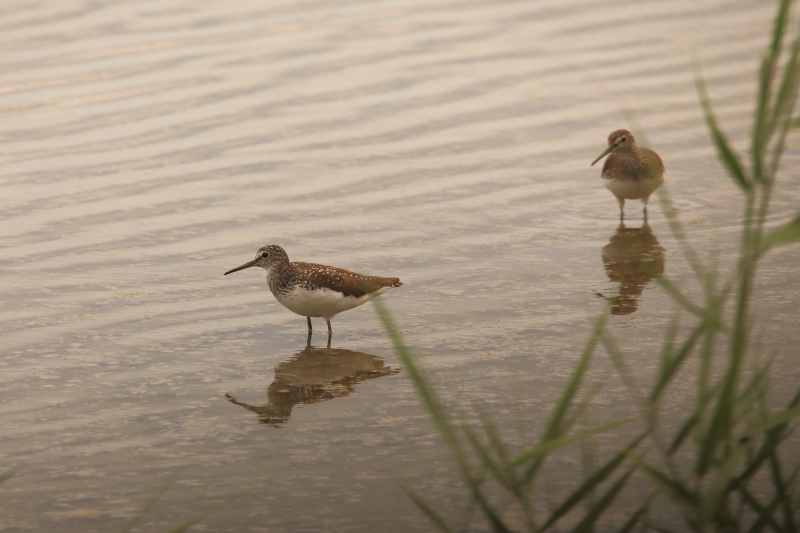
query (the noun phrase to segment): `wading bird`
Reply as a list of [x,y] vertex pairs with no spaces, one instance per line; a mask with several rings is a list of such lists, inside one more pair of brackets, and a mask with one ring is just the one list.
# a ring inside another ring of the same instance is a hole
[[332,332],[330,320],[339,313],[357,307],[395,287],[400,287],[403,283],[397,278],[390,278],[361,275],[341,268],[312,263],[298,262],[290,262],[287,253],[279,245],[267,245],[258,250],[255,259],[225,273],[225,275],[251,267],[260,267],[267,271],[267,282],[272,293],[280,304],[296,314],[307,317],[309,334],[312,330],[311,317],[326,318],[329,336]]
[[644,205],[644,216],[647,217],[647,205],[649,197],[657,188],[663,184],[664,166],[660,157],[652,150],[638,147],[634,138],[630,131],[622,129],[610,134],[608,138],[608,148],[590,165],[593,165],[605,156],[609,155],[604,164],[601,175],[605,186],[616,196],[620,207],[620,219],[624,219],[624,204],[626,199],[641,199]]

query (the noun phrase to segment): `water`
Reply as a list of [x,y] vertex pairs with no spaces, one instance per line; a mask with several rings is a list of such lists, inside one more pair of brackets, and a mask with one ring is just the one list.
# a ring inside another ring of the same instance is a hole
[[[222,273],[250,259],[263,244],[280,243],[293,258],[403,279],[404,286],[383,296],[418,357],[448,398],[491,413],[521,443],[536,436],[606,297],[615,300],[610,326],[640,379],[657,367],[656,352],[675,305],[625,255],[640,246],[666,274],[686,284],[691,278],[655,201],[645,226],[637,202],[628,202],[626,227],[618,227],[617,204],[589,164],[605,147],[607,133],[626,125],[623,112],[633,112],[667,166],[667,184],[693,239],[702,250],[720,248],[724,270],[731,269],[741,200],[716,160],[697,103],[690,67],[694,54],[701,60],[720,119],[739,146],[744,148],[758,59],[766,41],[774,6],[760,1],[609,1],[271,2],[162,0],[129,2],[15,2],[0,6],[0,163],[0,347],[0,468],[22,467],[0,490],[0,531],[110,531],[120,528],[170,474],[179,480],[143,520],[140,531],[162,531],[235,495],[235,499],[195,527],[206,531],[414,531],[431,529],[400,488],[410,486],[456,517],[464,500],[456,472],[391,351],[370,304],[335,318],[332,351],[326,351],[323,321],[307,349],[305,320],[283,309],[269,294],[262,272]],[[763,265],[758,308],[772,317],[760,330],[767,339],[785,338],[789,355],[799,348],[797,248],[776,251]],[[787,176],[775,197],[774,222],[789,218],[800,200],[796,177]],[[626,409],[624,388],[612,379],[594,414],[611,419]],[[798,383],[797,365],[788,355],[777,361],[776,390]],[[798,142],[790,139],[785,168],[797,166]],[[609,363],[600,357],[595,374],[604,377]]]

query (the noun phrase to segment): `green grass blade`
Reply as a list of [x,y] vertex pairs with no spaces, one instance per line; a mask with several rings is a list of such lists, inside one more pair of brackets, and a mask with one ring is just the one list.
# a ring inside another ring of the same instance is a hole
[[[800,508],[800,499],[798,494],[796,485],[798,480],[798,474],[800,474],[800,464],[799,463],[785,483],[787,497],[783,500],[785,512],[797,512]],[[791,523],[792,530],[798,531],[794,524],[794,518],[789,516],[790,522],[787,519],[787,523]],[[793,496],[796,501],[791,501]]]
[[650,403],[655,403],[659,400],[662,393],[675,376],[682,365],[686,360],[697,342],[703,334],[708,325],[706,321],[701,321],[692,331],[688,338],[682,344],[675,356],[665,361],[658,373],[656,382],[653,387],[649,400]]
[[768,389],[768,373],[779,350],[775,350],[772,355],[767,358],[766,363],[759,368],[753,370],[748,382],[738,395],[733,417],[733,423],[738,424],[748,418],[753,418],[757,416],[759,420],[764,420],[768,418],[766,408],[758,409],[767,401]]
[[556,508],[541,527],[539,531],[544,531],[566,514],[576,505],[582,501],[591,493],[591,491],[611,475],[628,455],[633,450],[637,447],[649,432],[644,432],[610,460],[590,476],[557,508]]
[[784,68],[783,77],[776,95],[773,107],[770,127],[773,131],[779,129],[779,125],[784,121],[791,121],[790,115],[793,107],[794,96],[797,92],[797,76],[798,72],[797,65],[798,54],[797,41],[793,46],[789,59]]
[[784,37],[786,26],[788,22],[789,13],[792,2],[792,0],[781,0],[780,4],[772,32],[772,38],[768,52],[772,57],[777,57],[780,52],[780,48]]
[[[682,255],[690,266],[698,279],[702,281],[707,276],[707,270],[700,258],[688,239],[683,225],[677,215],[678,210],[674,205],[668,187],[665,185],[656,190],[656,194],[673,236],[677,242]],[[656,273],[650,277],[657,278],[662,277],[663,274]]]
[[[739,476],[731,482],[731,490],[738,490],[744,487],[748,480],[754,476],[765,462],[770,461],[777,457],[778,447],[783,441],[785,437],[786,422],[773,427],[766,431],[763,442],[756,456],[749,460],[749,464]],[[791,475],[785,486],[790,486],[794,484],[800,471],[800,464]],[[800,390],[790,403],[788,409],[795,407],[800,403]]]
[[663,345],[660,354],[660,358],[661,366],[664,367],[673,356],[680,326],[681,320],[681,315],[679,312],[674,314],[673,318],[669,323],[665,332]]
[[753,173],[755,181],[762,181],[764,148],[768,144],[769,138],[769,133],[767,123],[769,122],[768,118],[769,96],[771,92],[771,84],[774,72],[774,56],[771,54],[766,54],[762,61],[759,78],[759,87],[755,117],[751,142],[751,151],[753,162]]
[[1,485],[10,479],[16,474],[16,470],[11,470],[1,475],[0,476],[0,485]]
[[[739,337],[737,344],[737,338],[733,338],[733,344],[724,379],[722,381],[722,388],[716,403],[716,409],[714,413],[708,430],[703,439],[695,469],[696,474],[701,477],[706,474],[712,463],[719,447],[727,443],[732,436],[734,429],[733,417],[737,398],[735,394],[742,370],[742,360],[744,356],[745,345],[741,338],[744,334],[737,330]],[[741,322],[745,319],[743,309],[747,306],[744,296],[740,296],[737,312],[739,315],[737,327],[744,327]]]
[[[784,72],[784,79],[776,103],[775,116],[773,128],[778,131],[778,139],[774,142],[771,165],[769,171],[770,181],[774,180],[785,146],[786,138],[792,127],[792,117],[798,94],[798,74],[800,70],[798,66],[798,59],[800,55],[800,36],[793,43],[791,55]],[[762,207],[764,212],[766,212],[767,205],[765,202]]]
[[777,496],[766,508],[748,491],[743,487],[739,487],[738,491],[742,498],[742,501],[750,507],[758,518],[747,532],[750,533],[760,533],[768,525],[775,531],[782,531],[783,529],[775,520],[772,516],[780,503],[780,500]]
[[756,381],[750,383],[745,390],[741,392],[735,400],[730,419],[732,427],[737,428],[741,422],[747,419],[751,419],[751,424],[754,418],[760,420],[766,415],[766,411],[761,409],[766,399],[767,394],[766,385],[763,381]]
[[764,173],[764,164],[763,160],[765,149],[774,130],[770,128],[770,96],[772,92],[772,81],[775,75],[775,55],[769,51],[761,61],[758,79],[758,96],[756,100],[756,114],[753,123],[753,131],[750,152],[753,159],[753,179],[758,182],[763,181]]
[[766,434],[759,450],[755,456],[749,460],[747,465],[741,473],[731,483],[732,489],[745,485],[752,477],[756,475],[763,465],[771,456],[777,452],[778,447],[783,440],[785,426],[779,425],[766,432]]
[[593,400],[605,386],[605,381],[602,380],[595,383],[583,394],[581,398],[573,403],[573,407],[568,416],[566,416],[562,425],[562,431],[565,433],[569,431],[584,414],[586,410],[591,404]]
[[794,508],[791,496],[788,494],[787,485],[783,480],[782,469],[776,454],[770,456],[770,469],[777,497],[782,501],[784,513],[784,524],[787,531],[797,532],[794,521],[794,513],[797,511]]
[[606,494],[594,505],[590,509],[578,525],[573,529],[573,533],[593,533],[595,525],[598,519],[613,502],[632,474],[637,468],[632,466],[620,479],[616,481]]
[[731,177],[737,185],[745,191],[749,191],[752,187],[752,181],[747,175],[738,157],[735,152],[730,146],[729,142],[724,134],[720,129],[712,109],[704,80],[700,71],[699,66],[695,66],[695,83],[708,127],[719,157]]
[[448,445],[470,490],[472,496],[479,505],[496,533],[510,533],[497,514],[492,508],[476,485],[467,456],[460,444],[454,427],[450,421],[443,404],[438,399],[433,389],[419,368],[402,340],[389,312],[380,300],[374,299],[373,302],[377,313],[392,342],[396,352],[409,378],[415,386],[422,399],[423,404]]
[[422,498],[413,491],[405,486],[401,485],[401,487],[414,504],[421,510],[424,515],[428,517],[441,532],[446,533],[456,533],[455,529],[451,528]]
[[678,481],[672,479],[653,466],[646,464],[641,464],[640,468],[655,485],[667,492],[676,503],[692,507],[697,503],[697,498],[695,494]]
[[499,432],[489,416],[484,413],[482,413],[478,416],[485,433],[489,439],[489,442],[495,454],[503,463],[507,463],[510,458],[507,448]]
[[664,276],[659,276],[654,279],[658,285],[679,304],[687,311],[701,318],[706,314],[704,309],[690,300],[688,296],[684,295],[682,291],[677,286]]
[[740,437],[741,438],[749,437],[753,435],[767,431],[775,427],[786,423],[800,416],[800,405],[795,405],[795,406],[787,408],[776,414],[765,419],[760,420],[748,427]]
[[687,420],[676,435],[672,442],[667,450],[667,455],[670,456],[674,454],[681,446],[686,438],[691,432],[699,420],[699,416],[697,412],[694,412]]
[[[525,470],[521,480],[522,483],[529,484],[534,480],[540,469],[544,463],[546,456],[542,455],[534,459],[529,466]],[[549,507],[554,508],[555,504],[554,504]]]
[[[572,404],[567,414],[562,417],[559,426],[559,434],[563,435],[567,433],[584,414],[586,410],[599,392],[604,388],[605,384],[604,380],[600,380],[592,385],[590,389],[584,393],[580,400],[572,399]],[[541,449],[550,450],[537,459],[530,465],[523,478],[526,483],[533,478],[535,473],[541,465],[541,461],[545,458],[546,454],[568,442],[574,442],[573,438],[569,437],[564,440],[558,440],[558,444],[554,446],[547,445]],[[545,446],[548,442],[543,439],[541,444]]]
[[611,431],[635,420],[634,418],[628,418],[608,424],[590,429],[581,431],[565,437],[544,442],[519,454],[508,463],[510,467],[518,466],[532,460],[538,460],[554,450],[564,446],[593,436]]
[[642,518],[649,509],[649,506],[652,499],[652,495],[638,510],[634,512],[617,532],[618,533],[630,533],[635,526],[642,520]]
[[730,432],[731,428],[729,422],[730,418],[729,414],[730,412],[729,401],[725,399],[720,399],[718,403],[723,405],[718,405],[718,409],[716,414],[712,420],[709,430],[704,436],[695,469],[696,476],[703,477],[708,471],[711,466],[714,459],[714,455],[721,444]]
[[424,406],[436,427],[442,435],[455,460],[462,474],[466,480],[471,479],[472,475],[470,464],[444,406],[437,396],[434,389],[430,384],[403,342],[398,330],[388,310],[380,299],[372,299],[374,307],[391,341],[405,372],[416,388]]
[[[596,450],[590,439],[586,439],[579,442],[581,462],[582,483],[591,477],[598,467],[597,464]],[[588,509],[596,503],[596,498],[593,489],[584,495],[584,504]]]
[[567,417],[567,412],[579,390],[584,376],[588,368],[593,353],[603,333],[603,329],[608,317],[608,311],[599,317],[595,323],[593,331],[559,400],[554,409],[544,433],[541,444],[524,452],[509,462],[509,467],[517,466],[528,461],[534,461],[524,474],[521,482],[528,483],[535,475],[541,465],[541,460],[550,452],[565,445],[604,431],[608,431],[625,423],[629,422],[629,420],[614,423],[604,427],[586,431],[566,438],[559,438],[571,425],[575,417]]
[[800,241],[800,213],[788,223],[768,233],[762,241],[761,252],[762,254],[774,247]]
[[605,349],[610,358],[615,369],[619,375],[632,399],[638,404],[641,400],[642,396],[639,388],[627,362],[611,336],[607,334],[602,336],[602,341]]
[[[763,115],[758,123],[760,127],[759,143],[753,145],[754,160],[761,162],[761,156],[764,152],[771,136],[778,130],[791,128],[790,117],[797,91],[797,41],[793,47],[790,60],[784,65],[783,78],[778,88],[778,92],[772,103],[772,112],[770,117],[766,117],[775,70],[780,56],[789,16],[792,0],[781,0],[775,20],[772,32],[772,41],[763,62],[762,73],[762,82],[760,87],[757,101],[759,110]],[[783,148],[784,133],[779,141],[773,160],[773,167],[770,174],[774,173],[777,161]],[[778,125],[781,120],[785,121],[784,128]]]
[[711,480],[699,506],[701,523],[710,526],[720,519],[724,515],[721,511],[727,501],[726,496],[731,487],[731,481],[734,476],[734,470],[744,457],[745,447],[742,445],[736,445],[732,451],[728,453],[726,460],[716,470]]
[[535,524],[530,500],[527,496],[526,487],[530,479],[524,477],[520,478],[514,469],[508,465],[511,458],[502,437],[492,421],[485,413],[481,413],[479,417],[484,431],[488,439],[488,446],[498,461],[498,469],[502,472],[498,479],[513,496],[520,505],[524,513],[526,524],[529,531],[539,530]]
[[603,329],[609,315],[606,311],[596,320],[592,334],[584,349],[580,358],[552,414],[542,440],[545,441],[555,439],[562,434],[562,422],[573,400],[579,389],[590,363],[591,358],[599,340],[603,334]]
[[504,488],[510,492],[518,495],[518,488],[505,470],[496,463],[486,447],[475,434],[471,427],[464,425],[462,429],[473,448],[477,453],[483,467],[487,469]]
[[492,507],[488,502],[482,492],[473,486],[472,494],[473,499],[477,502],[490,524],[492,529],[496,533],[511,533],[511,531],[504,523],[497,512]]
[[[753,163],[753,173],[755,181],[760,182],[764,181],[763,158],[767,146],[775,130],[776,120],[780,107],[777,97],[775,103],[771,106],[773,82],[777,63],[781,49],[781,45],[785,31],[789,2],[782,0],[773,28],[772,41],[762,60],[759,72],[758,85],[758,95],[756,99],[756,112],[753,125],[751,152]],[[783,83],[780,88],[785,89]]]

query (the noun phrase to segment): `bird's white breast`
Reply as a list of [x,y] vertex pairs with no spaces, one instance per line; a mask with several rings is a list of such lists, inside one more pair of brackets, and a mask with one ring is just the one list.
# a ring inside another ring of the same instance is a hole
[[653,180],[655,179],[647,179],[634,181],[603,178],[603,183],[617,198],[628,199],[646,199],[663,183],[663,179]]
[[324,288],[314,289],[312,290],[298,286],[288,292],[276,295],[276,299],[285,307],[298,315],[310,317],[322,317],[329,320],[338,313],[354,308],[387,291],[390,287],[384,287],[371,293],[358,297],[348,297],[339,292]]

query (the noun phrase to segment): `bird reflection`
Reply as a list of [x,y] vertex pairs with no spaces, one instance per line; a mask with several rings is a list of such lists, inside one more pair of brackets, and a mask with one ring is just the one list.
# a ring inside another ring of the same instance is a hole
[[268,402],[261,406],[255,406],[240,402],[230,395],[225,394],[230,402],[243,407],[257,414],[261,425],[273,427],[280,427],[287,423],[291,415],[293,407],[298,404],[312,404],[346,396],[353,392],[355,384],[367,380],[398,373],[401,369],[386,366],[382,358],[365,353],[336,348],[318,348],[310,345],[276,367],[274,379],[267,389]]
[[602,258],[605,270],[611,282],[620,282],[619,295],[609,298],[611,305],[611,313],[615,315],[626,315],[635,312],[638,307],[638,298],[642,293],[645,286],[656,276],[664,272],[666,252],[653,233],[646,219],[640,228],[627,228],[623,221],[602,251]]

